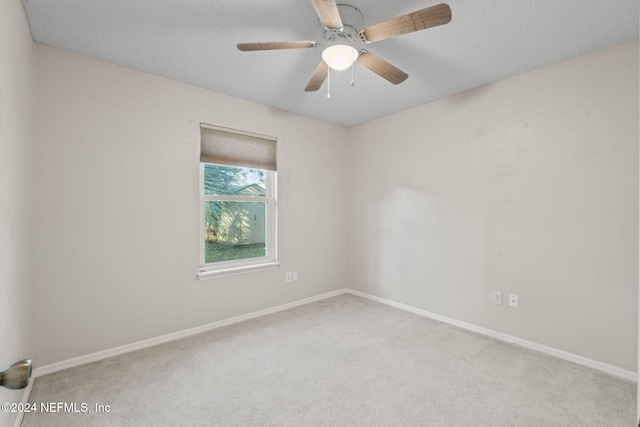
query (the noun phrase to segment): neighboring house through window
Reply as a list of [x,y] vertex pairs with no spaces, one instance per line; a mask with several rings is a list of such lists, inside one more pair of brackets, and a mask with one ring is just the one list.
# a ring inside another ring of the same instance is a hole
[[276,142],[275,138],[208,125],[201,124],[200,188],[201,208],[200,267],[198,277],[202,279],[225,276],[278,267],[276,252]]

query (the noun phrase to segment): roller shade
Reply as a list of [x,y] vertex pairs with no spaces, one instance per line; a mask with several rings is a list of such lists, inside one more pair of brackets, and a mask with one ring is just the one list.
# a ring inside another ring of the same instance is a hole
[[200,162],[268,170],[276,171],[276,138],[209,125],[201,124],[201,147]]

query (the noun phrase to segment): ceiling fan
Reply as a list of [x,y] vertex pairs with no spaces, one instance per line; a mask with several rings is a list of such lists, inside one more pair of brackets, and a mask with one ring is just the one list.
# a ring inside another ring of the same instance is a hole
[[356,61],[393,84],[400,84],[409,77],[406,73],[380,57],[364,49],[357,49],[352,46],[356,44],[376,42],[400,35],[446,24],[451,21],[451,8],[443,3],[400,16],[362,29],[363,15],[357,8],[346,4],[338,4],[333,0],[310,0],[324,28],[324,43],[313,41],[298,41],[239,43],[236,47],[242,51],[254,51],[286,49],[313,48],[326,45],[322,55],[322,59],[304,91],[316,91],[321,87],[328,75],[329,69],[342,70],[349,68]]

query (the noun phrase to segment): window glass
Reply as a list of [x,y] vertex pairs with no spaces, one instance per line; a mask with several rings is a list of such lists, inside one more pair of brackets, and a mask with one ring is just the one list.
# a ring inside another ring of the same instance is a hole
[[266,196],[265,175],[266,170],[238,167],[225,166],[210,164],[204,164],[204,195],[211,195],[260,196]]
[[209,263],[259,257],[264,257],[266,253],[266,203],[262,202],[210,201],[205,201],[205,263]]

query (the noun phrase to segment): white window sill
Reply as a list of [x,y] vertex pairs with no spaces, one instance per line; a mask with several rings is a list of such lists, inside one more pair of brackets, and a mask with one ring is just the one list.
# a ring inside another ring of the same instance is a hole
[[236,275],[259,271],[269,270],[274,269],[279,267],[280,263],[278,262],[268,262],[266,263],[249,265],[245,266],[228,268],[213,270],[206,271],[206,270],[198,272],[198,280],[205,280]]

